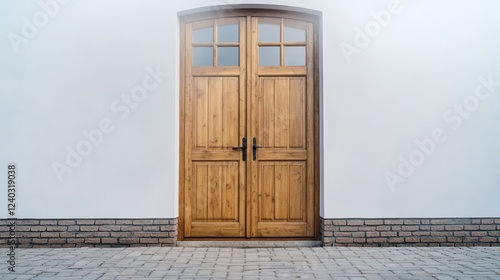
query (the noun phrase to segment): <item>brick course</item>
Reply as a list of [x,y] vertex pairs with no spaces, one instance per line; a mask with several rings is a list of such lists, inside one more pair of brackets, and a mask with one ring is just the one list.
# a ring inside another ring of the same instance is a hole
[[428,218],[422,219],[379,219],[327,219],[321,218],[320,225],[321,237],[323,242],[323,246],[359,246],[371,247],[394,246],[500,246],[500,218],[460,218],[432,219]]
[[[175,246],[177,239],[178,222],[176,218],[174,219],[42,219],[38,220],[34,219],[20,219],[16,220],[16,239],[20,248],[59,247],[117,247],[140,246]],[[9,225],[13,220],[2,219],[0,222],[0,247],[8,247],[7,243],[9,235]]]

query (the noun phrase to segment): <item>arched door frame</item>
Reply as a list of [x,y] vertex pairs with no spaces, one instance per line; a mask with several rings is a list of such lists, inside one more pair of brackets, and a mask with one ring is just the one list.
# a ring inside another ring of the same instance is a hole
[[194,9],[187,11],[179,12],[180,28],[180,55],[179,116],[179,183],[179,201],[178,240],[184,240],[184,203],[185,195],[184,184],[185,180],[184,169],[185,163],[184,158],[185,146],[184,142],[185,132],[185,85],[186,79],[185,75],[186,71],[183,58],[187,46],[185,45],[186,23],[196,21],[227,17],[277,17],[295,19],[306,21],[313,23],[314,29],[314,108],[314,200],[314,211],[315,215],[314,228],[314,235],[316,240],[320,240],[320,169],[320,91],[319,80],[320,76],[319,55],[319,41],[320,13],[315,11],[299,8],[285,6],[267,5],[230,5],[226,6],[215,6]]

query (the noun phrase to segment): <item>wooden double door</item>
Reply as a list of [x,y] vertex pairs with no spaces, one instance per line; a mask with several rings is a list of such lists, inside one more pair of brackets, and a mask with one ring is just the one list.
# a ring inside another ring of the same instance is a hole
[[188,21],[182,24],[183,37],[181,45],[182,85],[181,104],[180,239],[189,238],[311,238],[315,237],[318,212],[315,182],[315,153],[316,149],[315,108],[314,24],[308,21],[276,16],[250,16],[249,15]]

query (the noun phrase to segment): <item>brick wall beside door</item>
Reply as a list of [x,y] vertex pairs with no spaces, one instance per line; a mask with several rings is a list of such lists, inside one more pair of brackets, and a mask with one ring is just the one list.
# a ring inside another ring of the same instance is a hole
[[16,221],[15,236],[18,243],[18,247],[23,248],[52,247],[120,247],[143,246],[176,246],[178,230],[177,218],[170,219],[28,219],[8,220],[4,219],[0,220],[0,247],[8,247],[7,243],[9,235],[9,225],[12,221]]
[[500,246],[500,218],[437,218],[391,219],[325,219],[321,218],[321,236],[324,246],[369,246],[373,247],[388,246]]

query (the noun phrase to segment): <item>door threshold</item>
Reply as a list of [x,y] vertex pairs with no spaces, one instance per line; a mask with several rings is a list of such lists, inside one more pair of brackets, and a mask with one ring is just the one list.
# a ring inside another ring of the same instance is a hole
[[322,241],[317,241],[305,240],[303,241],[178,241],[177,244],[178,247],[190,247],[205,248],[209,247],[228,248],[282,248],[305,247],[322,247]]

